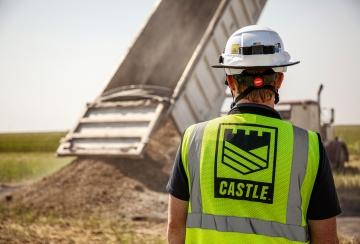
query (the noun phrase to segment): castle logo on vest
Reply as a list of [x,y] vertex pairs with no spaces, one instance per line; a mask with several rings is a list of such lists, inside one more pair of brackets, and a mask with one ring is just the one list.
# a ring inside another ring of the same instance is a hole
[[250,124],[221,124],[219,128],[217,140],[215,170],[215,197],[220,198],[227,198],[268,203],[273,203],[275,173],[277,136],[277,128],[273,127]]

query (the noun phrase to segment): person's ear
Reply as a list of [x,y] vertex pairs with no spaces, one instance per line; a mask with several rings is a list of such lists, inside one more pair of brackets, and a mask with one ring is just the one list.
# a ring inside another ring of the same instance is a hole
[[227,82],[229,87],[233,93],[237,91],[236,83],[237,83],[235,79],[234,79],[232,75],[227,75],[226,78]]
[[284,73],[280,72],[281,73],[277,73],[277,78],[275,82],[275,88],[278,89],[281,87],[283,79],[284,79]]

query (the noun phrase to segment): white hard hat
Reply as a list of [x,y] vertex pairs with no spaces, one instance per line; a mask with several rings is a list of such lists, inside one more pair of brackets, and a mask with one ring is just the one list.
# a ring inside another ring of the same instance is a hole
[[227,42],[224,53],[221,54],[218,65],[213,65],[214,68],[224,68],[227,75],[241,74],[243,70],[259,68],[271,68],[276,72],[286,72],[286,66],[298,64],[301,61],[290,61],[290,54],[284,50],[283,42],[277,32],[269,28],[256,25],[251,25],[240,29],[231,35]]

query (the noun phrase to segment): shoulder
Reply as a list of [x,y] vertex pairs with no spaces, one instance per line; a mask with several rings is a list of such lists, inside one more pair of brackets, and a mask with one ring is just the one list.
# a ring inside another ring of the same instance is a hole
[[309,144],[312,149],[316,148],[321,149],[322,143],[321,137],[320,137],[319,133],[318,133],[314,131],[297,126],[289,122],[285,121],[282,122],[289,124],[288,125],[292,126],[294,134],[294,136],[300,138],[298,139],[304,140]]
[[286,121],[282,121],[285,123],[286,123],[290,124],[293,127],[294,131],[294,133],[305,134],[306,138],[310,141],[308,142],[314,144],[319,145],[317,146],[320,150],[320,143],[322,147],[322,141],[319,133],[312,130],[303,128]]
[[183,138],[185,138],[189,136],[194,132],[201,130],[203,130],[209,125],[214,123],[218,123],[222,117],[217,117],[217,118],[205,121],[190,125],[190,126],[185,129],[183,136]]

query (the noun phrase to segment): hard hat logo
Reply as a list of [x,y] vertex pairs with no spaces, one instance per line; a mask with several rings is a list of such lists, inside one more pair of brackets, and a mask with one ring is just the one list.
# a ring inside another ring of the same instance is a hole
[[231,54],[239,54],[240,46],[239,44],[232,44],[231,49]]
[[285,72],[287,66],[298,64],[300,61],[291,61],[289,53],[284,50],[284,47],[281,39],[277,32],[269,28],[256,25],[253,25],[242,28],[231,35],[227,42],[224,53],[221,54],[221,63],[217,65],[213,65],[214,68],[224,68],[227,75],[241,74],[243,70],[255,68],[267,68],[272,69],[276,72]]

